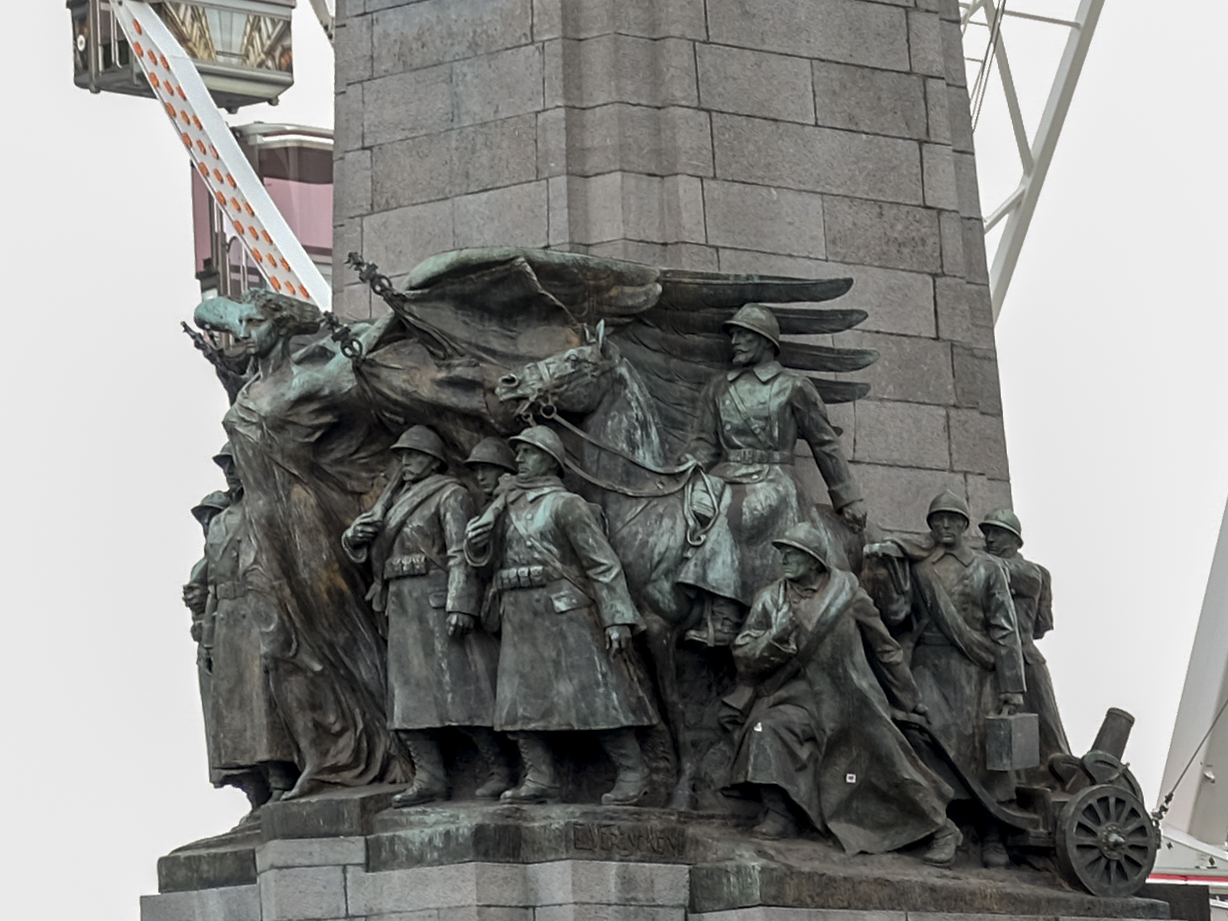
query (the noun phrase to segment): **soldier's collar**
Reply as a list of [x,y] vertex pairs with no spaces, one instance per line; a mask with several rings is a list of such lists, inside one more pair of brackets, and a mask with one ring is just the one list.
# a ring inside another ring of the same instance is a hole
[[547,494],[565,489],[561,479],[552,475],[530,478],[517,475],[511,481],[510,498],[516,498],[523,496],[526,500],[531,502]]
[[752,368],[742,367],[735,368],[727,372],[727,379],[731,382],[735,380],[743,373],[748,370],[752,371],[761,382],[766,382],[777,376],[783,371],[783,367],[778,360],[772,360],[757,365]]
[[955,558],[965,567],[971,565],[975,558],[975,551],[966,543],[955,550],[949,549],[939,544],[929,558],[931,562],[936,562],[945,555],[949,555]]

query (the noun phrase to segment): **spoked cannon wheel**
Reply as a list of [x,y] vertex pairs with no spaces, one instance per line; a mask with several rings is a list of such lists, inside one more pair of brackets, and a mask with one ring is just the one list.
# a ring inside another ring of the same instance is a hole
[[1122,897],[1131,895],[1144,884],[1154,864],[1158,848],[1158,832],[1140,800],[1132,792],[1120,786],[1103,784],[1086,788],[1073,797],[1061,813],[1056,831],[1056,857],[1065,877],[1094,895],[1104,897]]

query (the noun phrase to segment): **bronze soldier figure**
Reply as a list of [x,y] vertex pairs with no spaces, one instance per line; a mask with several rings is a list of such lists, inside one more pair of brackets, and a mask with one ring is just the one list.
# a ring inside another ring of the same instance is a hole
[[[965,535],[971,519],[964,499],[946,490],[932,501],[926,517],[931,533],[924,539],[894,538],[866,549],[868,553],[894,556],[909,563],[912,626],[905,644],[912,647],[911,668],[932,728],[965,769],[991,795],[1004,802],[1014,798],[1016,780],[1010,772],[988,770],[986,758],[987,716],[1013,713],[1023,704],[1024,672],[1015,612],[1005,570],[995,558],[966,544]],[[982,815],[982,859],[986,866],[1006,866],[1008,859],[996,822]],[[962,799],[972,798],[961,782],[939,761],[933,765]]]
[[480,488],[488,500],[492,499],[499,484],[501,477],[508,474],[515,475],[517,470],[514,454],[504,439],[488,437],[481,440],[474,448],[464,462],[473,472]]
[[[208,559],[203,556],[192,568],[188,582],[182,586],[182,601],[191,613],[190,636],[197,645],[197,673],[207,754],[211,781],[219,780],[212,768],[214,761],[212,753],[213,733],[211,710],[212,686],[212,662],[210,657],[213,637],[205,638],[205,617],[209,602]],[[201,526],[207,541],[210,523],[232,503],[226,492],[214,491],[203,498],[190,512]]]
[[372,564],[373,582],[367,596],[376,611],[387,613],[388,625],[389,726],[403,738],[413,758],[415,773],[411,787],[393,798],[393,806],[412,806],[447,798],[449,787],[437,730],[455,726],[472,740],[490,773],[475,794],[480,798],[495,798],[511,786],[509,764],[491,728],[494,711],[498,646],[493,637],[475,628],[480,586],[463,558],[464,528],[474,512],[469,494],[457,478],[446,472],[444,443],[433,429],[419,425],[408,429],[392,447],[401,459],[400,479],[385,510],[380,504],[359,516],[342,537],[344,549],[353,562]]
[[888,702],[866,658],[858,622],[873,611],[873,603],[850,572],[830,566],[824,537],[813,524],[802,522],[771,542],[780,552],[784,576],[757,594],[746,623],[731,647],[741,683],[724,702],[739,727],[730,782],[756,789],[765,807],[765,819],[752,831],[767,838],[794,837],[801,818],[834,835],[848,853],[891,851],[933,835],[925,860],[933,865],[949,866],[961,839],[959,831],[944,813],[951,791],[925,767],[891,718]]
[[1025,689],[1023,711],[1037,714],[1039,727],[1040,775],[1047,775],[1046,765],[1052,754],[1070,754],[1070,748],[1060,715],[1047,662],[1035,643],[1053,628],[1051,577],[1048,569],[1024,558],[1019,551],[1023,544],[1021,523],[1012,510],[1004,508],[991,511],[979,525],[985,539],[985,551],[1001,560],[1007,570],[1018,623],[1018,629],[1024,663]]
[[244,512],[242,484],[225,449],[218,456],[230,460],[229,469],[225,464],[232,502],[212,519],[208,527],[205,550],[208,597],[203,620],[201,651],[209,677],[207,728],[212,780],[215,786],[230,785],[244,790],[254,811],[291,788],[297,778],[296,753],[268,683],[263,654],[263,632],[272,619],[265,594],[250,590],[247,577],[253,565],[254,551]]
[[587,502],[561,485],[564,446],[552,430],[537,425],[514,436],[518,474],[482,515],[468,525],[465,551],[473,566],[493,565],[501,634],[495,728],[515,735],[525,768],[520,784],[503,795],[504,801],[526,803],[557,801],[559,794],[549,733],[572,730],[594,732],[617,769],[616,785],[602,797],[603,804],[634,804],[645,794],[650,776],[633,727],[654,725],[657,718],[645,688],[645,677],[633,657],[632,634],[644,626],[631,601],[620,564]]
[[781,333],[775,315],[763,305],[747,304],[725,323],[733,346],[733,369],[714,378],[701,396],[698,419],[686,452],[728,485],[715,525],[683,570],[678,581],[704,591],[707,601],[703,625],[686,636],[709,645],[726,645],[732,640],[757,589],[770,580],[776,569],[770,542],[782,526],[813,517],[813,500],[802,495],[792,470],[796,442],[802,438],[810,447],[837,512],[858,528],[865,523],[864,503],[828,418],[823,400],[809,378],[784,368],[778,360]]
[[[188,582],[182,587],[182,599],[192,616],[190,632],[192,640],[200,644],[203,638],[204,620],[208,599],[207,559],[203,557],[192,567]],[[203,498],[191,511],[193,517],[201,526],[207,540],[209,527],[214,518],[232,503],[226,492],[214,491]]]

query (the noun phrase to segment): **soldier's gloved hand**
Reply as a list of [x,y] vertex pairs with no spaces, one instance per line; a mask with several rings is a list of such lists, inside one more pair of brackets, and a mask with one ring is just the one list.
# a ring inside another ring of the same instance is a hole
[[493,529],[494,525],[493,521],[480,518],[474,518],[466,527],[466,539],[475,544],[484,544],[488,541]]
[[613,625],[606,628],[606,647],[613,654],[627,653],[631,649],[632,635],[630,627],[626,625]]
[[1006,716],[1013,715],[1024,703],[1023,695],[1018,693],[1002,693],[999,699],[999,716]]
[[380,522],[368,513],[364,513],[355,520],[348,530],[346,536],[351,544],[363,544],[368,543],[376,537],[380,528]]
[[190,630],[190,636],[193,641],[199,643],[203,636],[203,624],[199,622],[192,622]]
[[447,630],[450,637],[461,637],[473,631],[476,625],[476,616],[465,613],[455,612],[448,615],[447,622]]
[[842,519],[851,526],[858,530],[864,529],[866,523],[867,515],[864,500],[856,500],[843,507],[839,513]]

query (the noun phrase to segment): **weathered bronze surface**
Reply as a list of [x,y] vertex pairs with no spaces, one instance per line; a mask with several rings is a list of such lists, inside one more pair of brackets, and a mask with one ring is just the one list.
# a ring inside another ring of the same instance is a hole
[[[1121,760],[1122,732],[1081,760],[1069,752],[1044,660],[1032,642],[1053,625],[1048,571],[1020,557],[1021,527],[1011,511],[999,509],[981,524],[989,554],[966,543],[970,515],[962,497],[943,493],[930,506],[928,538],[901,536],[866,544],[866,508],[826,405],[864,397],[868,385],[836,377],[871,365],[877,353],[811,342],[856,326],[866,313],[813,306],[844,294],[853,282],[681,271],[552,251],[490,248],[443,254],[420,264],[401,291],[357,256],[350,261],[392,310],[384,319],[347,326],[302,302],[260,291],[241,302],[213,298],[197,307],[195,345],[212,361],[232,400],[220,462],[229,488],[193,510],[206,532],[205,555],[183,590],[200,650],[201,687],[213,782],[243,787],[265,831],[294,820],[294,800],[367,804],[350,818],[361,823],[390,804],[408,816],[437,801],[500,797],[509,809],[543,809],[559,800],[704,809],[733,836],[831,838],[850,854],[907,849],[930,864],[951,865],[964,832],[973,832],[987,867],[1082,846],[1075,804],[1139,800]],[[1038,714],[1041,764],[1022,773],[990,768],[1025,765],[1017,712]],[[1125,856],[1132,881],[1154,855],[1153,828],[1138,825]],[[811,494],[798,468],[813,462],[828,496]],[[633,836],[685,848],[652,821]],[[987,749],[991,720],[1007,725],[1007,746]],[[1102,882],[1071,870],[1066,874],[1094,893]],[[605,839],[576,826],[574,841]]]

